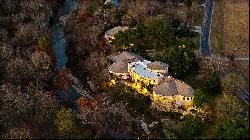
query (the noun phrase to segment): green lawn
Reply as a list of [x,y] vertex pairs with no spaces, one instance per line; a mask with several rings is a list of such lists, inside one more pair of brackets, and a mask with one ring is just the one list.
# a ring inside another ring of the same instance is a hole
[[198,25],[196,26],[202,25],[203,18],[204,12],[204,8],[202,7],[198,7],[197,11],[199,12],[197,13],[196,14],[194,21],[194,25]]
[[205,89],[205,85],[206,85],[204,80],[200,80],[196,78],[196,74],[192,73],[188,74],[183,78],[183,80],[184,82],[188,84],[195,89],[196,89],[200,88]]

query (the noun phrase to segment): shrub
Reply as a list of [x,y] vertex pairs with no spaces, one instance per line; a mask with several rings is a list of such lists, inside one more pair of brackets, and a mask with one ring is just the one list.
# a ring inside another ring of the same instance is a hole
[[172,47],[167,50],[164,57],[163,58],[163,62],[168,63],[170,67],[169,68],[169,72],[174,76],[177,78],[181,78],[187,74],[188,73],[192,71],[192,72],[196,71],[198,67],[197,63],[196,58],[193,51],[188,47],[182,48],[176,47]]
[[140,112],[142,112],[146,113],[148,110],[149,112],[148,107],[151,103],[151,101],[150,97],[142,95],[143,94],[136,94],[135,95],[136,91],[132,89],[131,88],[118,83],[118,84],[115,89],[115,92],[111,94],[111,96],[113,99],[114,100],[122,101],[130,107],[131,107]]
[[169,129],[163,129],[164,137],[166,139],[177,139],[178,137],[175,133],[175,132]]
[[88,13],[89,12],[92,16],[96,10],[96,8],[97,8],[95,3],[90,3],[87,9]]
[[192,6],[193,2],[193,0],[185,0],[185,3],[188,8],[190,8]]
[[238,114],[238,115],[232,118],[228,118],[221,123],[217,124],[216,127],[216,137],[220,139],[245,139],[249,138],[249,121],[248,117],[244,117],[243,115]]
[[80,122],[77,119],[75,115],[70,109],[63,108],[57,112],[56,117],[56,124],[58,131],[59,135],[63,138],[74,138],[72,139],[87,138],[88,136],[88,132],[85,131],[85,128],[79,125]]
[[176,36],[181,37],[194,37],[198,34],[190,30],[190,28],[185,25],[183,26],[181,26],[180,29],[178,29],[175,33]]
[[181,24],[181,22],[179,18],[175,18],[174,20],[173,18],[172,25],[174,28],[178,28]]
[[38,48],[42,50],[45,50],[46,52],[48,45],[49,47],[49,42],[47,37],[43,36],[41,36],[38,40]]
[[203,126],[199,120],[190,115],[186,116],[182,125],[182,128],[181,128],[184,133],[185,136],[189,138],[191,138],[200,134],[202,130]]
[[53,48],[51,47],[51,43],[50,43],[48,38],[45,36],[41,36],[40,38],[39,36],[38,43],[38,44],[37,48],[38,50],[46,52],[50,57],[51,58],[52,68],[55,69],[56,62],[56,58]]
[[166,112],[165,114],[169,116],[170,116],[171,119],[174,119],[179,120],[182,115],[183,114],[181,114],[177,112]]
[[217,72],[213,72],[208,78],[207,83],[207,90],[209,93],[216,94],[220,93],[222,88],[221,85],[220,77],[219,76]]
[[[115,38],[112,43],[114,45],[120,50],[132,51],[137,52],[142,52],[146,50],[147,49],[162,49],[167,47],[174,43],[174,37],[172,31],[171,31],[169,26],[163,19],[156,17],[151,17],[146,20],[144,24],[140,25],[137,26],[136,29],[130,29],[123,32],[121,32],[115,35]],[[135,44],[133,46],[129,45],[131,44]]]
[[121,21],[124,16],[125,16],[126,12],[124,10],[120,10],[116,12],[116,15],[115,15],[119,22],[120,21]]
[[203,103],[205,102],[206,94],[202,89],[198,89],[195,91],[194,98],[194,102],[195,106],[199,107],[197,108],[202,107]]

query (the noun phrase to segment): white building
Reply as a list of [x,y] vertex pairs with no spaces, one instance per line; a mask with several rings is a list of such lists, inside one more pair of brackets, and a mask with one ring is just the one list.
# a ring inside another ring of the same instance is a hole
[[139,55],[129,52],[123,51],[125,52],[120,53],[116,55],[109,56],[109,59],[114,62],[113,64],[109,66],[109,72],[119,77],[120,78],[124,79],[128,79],[130,75],[128,69],[128,63],[140,61],[146,60],[144,58]]
[[155,85],[159,83],[164,76],[164,75],[168,73],[168,65],[164,63],[156,61],[157,62],[153,62],[145,60],[144,58],[139,55],[129,52],[125,51],[117,55],[110,56],[109,58],[114,62],[113,64],[109,66],[109,72],[123,79],[127,79],[131,76],[132,80],[137,80],[147,85],[151,83]]
[[122,26],[118,26],[116,27],[111,29],[105,32],[105,36],[104,36],[106,40],[109,40],[107,41],[112,42],[113,39],[115,39],[115,36],[114,38],[115,34],[116,34],[120,31],[124,31],[130,28],[128,26],[120,27]]
[[[164,75],[156,70],[152,70],[146,66],[152,62],[145,60],[143,62],[141,61],[133,62],[128,64],[128,71],[130,75],[134,82],[135,80],[136,82],[137,83],[142,82],[147,85],[151,84],[156,85],[163,79]],[[167,68],[168,67],[164,68],[167,69]],[[165,70],[164,73],[166,73]]]
[[152,62],[145,59],[139,55],[129,52],[124,51],[124,52],[108,57],[114,62],[109,68],[109,72],[120,78],[125,79],[131,79],[135,83],[136,87],[140,89],[148,87],[150,85],[154,86],[152,89],[153,101],[160,102],[163,106],[167,105],[168,107],[173,106],[178,106],[178,107],[182,106],[186,109],[189,109],[193,107],[193,98],[194,90],[192,87],[185,83],[169,76],[167,76],[168,72],[168,65],[164,63],[156,61]]

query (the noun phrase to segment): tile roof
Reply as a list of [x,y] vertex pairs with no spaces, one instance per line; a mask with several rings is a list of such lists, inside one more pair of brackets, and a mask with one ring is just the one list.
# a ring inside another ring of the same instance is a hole
[[177,93],[177,89],[176,85],[174,81],[174,79],[169,79],[169,81],[163,82],[153,88],[153,91],[157,94],[164,96],[169,96],[176,95]]
[[118,27],[115,27],[111,29],[106,31],[105,34],[105,38],[108,39],[108,37],[114,38],[114,35],[118,33],[120,31],[124,31],[128,29],[130,27],[126,26],[122,27],[120,26],[116,26]]
[[116,62],[121,61],[125,61],[129,62],[127,61],[134,62],[141,60],[140,61],[146,60],[144,58],[137,54],[135,54],[131,52],[123,51],[123,52],[117,55],[113,55],[109,57],[112,61]]
[[153,70],[164,70],[168,68],[168,65],[162,62],[156,61],[154,62],[150,62],[152,63],[147,64],[147,67]]
[[128,73],[128,63],[125,61],[120,61],[116,62],[109,66],[109,70],[116,73]]
[[168,77],[165,76],[162,82],[158,85],[153,88],[154,92],[157,94],[165,96],[170,96],[174,95],[179,94],[183,96],[193,96],[194,90],[192,87],[185,83],[176,79],[172,78],[168,76]]

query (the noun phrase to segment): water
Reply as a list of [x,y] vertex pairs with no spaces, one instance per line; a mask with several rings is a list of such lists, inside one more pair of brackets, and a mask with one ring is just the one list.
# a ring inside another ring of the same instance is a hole
[[62,69],[67,62],[68,61],[68,57],[66,53],[66,42],[64,36],[64,27],[61,23],[60,25],[59,19],[60,17],[70,13],[77,9],[77,0],[65,0],[65,2],[63,6],[58,9],[58,13],[56,17],[55,16],[56,21],[52,27],[52,46],[55,54],[56,60],[56,67],[58,70]]
[[69,90],[67,93],[63,91],[61,91],[57,92],[57,96],[59,100],[62,104],[66,104],[65,103],[69,105],[70,108],[78,114],[79,112],[77,104],[75,103],[77,99],[79,99],[81,97],[80,93],[79,93],[71,86],[70,85]]
[[[64,27],[59,21],[59,19],[60,17],[70,13],[77,9],[77,0],[65,0],[65,2],[63,6],[59,7],[56,17],[54,17],[55,22],[54,23],[52,26],[52,47],[54,51],[56,59],[56,66],[57,70],[61,70],[64,67],[68,60],[68,57],[66,53],[66,47],[67,49],[66,41],[64,37]],[[69,99],[70,103],[70,108],[76,112],[77,113],[78,112],[78,108],[76,104],[75,103],[76,100],[80,98],[80,94],[72,87],[70,86],[68,92],[61,91],[57,92],[59,99],[64,105],[67,102],[66,99]]]

